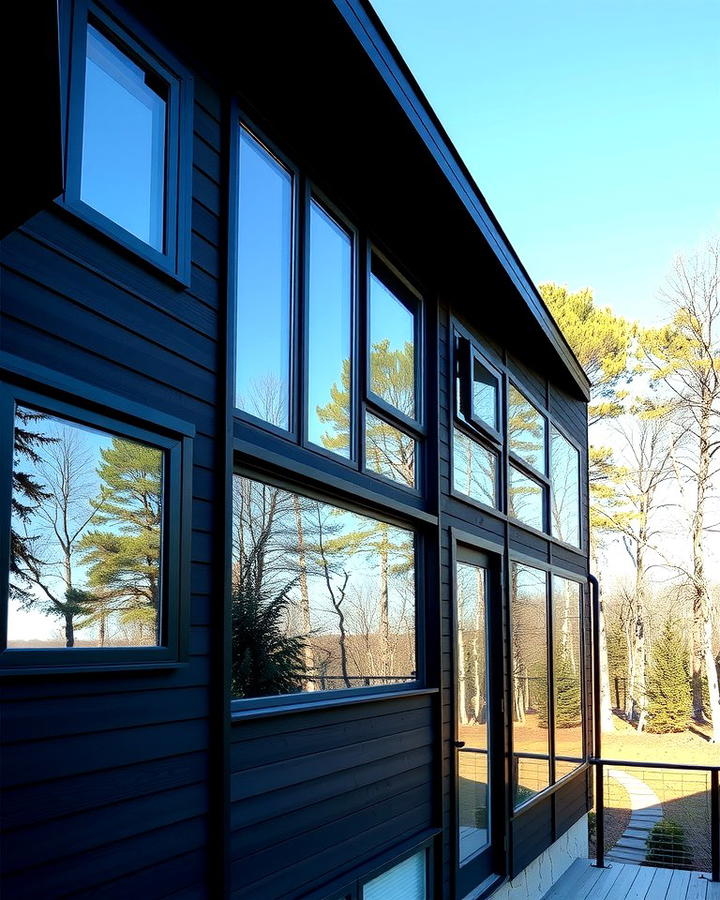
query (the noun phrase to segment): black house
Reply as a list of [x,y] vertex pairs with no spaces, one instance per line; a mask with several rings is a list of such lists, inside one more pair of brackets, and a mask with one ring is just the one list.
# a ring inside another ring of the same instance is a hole
[[3,531],[1,612],[3,897],[396,899],[502,897],[520,872],[532,897],[547,889],[547,859],[557,876],[580,853],[589,801],[587,379],[418,86],[366,0],[271,4],[62,1],[58,12],[44,0],[6,12],[6,113],[0,337]]

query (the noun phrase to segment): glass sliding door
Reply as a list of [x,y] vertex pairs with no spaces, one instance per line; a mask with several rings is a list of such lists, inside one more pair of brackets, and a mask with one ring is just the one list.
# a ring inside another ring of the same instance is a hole
[[[489,654],[489,647],[500,638],[500,630],[494,621],[499,611],[495,587],[495,572],[489,557],[468,548],[458,547],[455,576],[455,689],[456,711],[455,767],[456,779],[458,894],[462,896],[498,869],[498,847],[502,845],[502,808],[503,798],[502,769],[498,741],[502,733],[497,718],[502,681],[493,667],[502,654]],[[500,778],[498,782],[498,763],[500,763]]]

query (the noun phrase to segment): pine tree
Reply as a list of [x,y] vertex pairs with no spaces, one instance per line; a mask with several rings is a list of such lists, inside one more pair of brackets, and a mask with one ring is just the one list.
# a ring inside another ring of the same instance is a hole
[[33,474],[23,471],[22,467],[27,461],[36,466],[41,460],[40,450],[47,444],[54,443],[56,439],[35,431],[30,428],[45,416],[18,405],[16,409],[13,448],[12,496],[11,505],[13,521],[10,536],[10,597],[27,607],[33,603],[33,596],[28,590],[32,580],[27,576],[29,567],[38,568],[41,563],[34,550],[34,539],[32,535],[22,534],[15,525],[27,525],[32,522],[33,512],[42,501],[50,499],[50,495]]
[[647,730],[654,733],[681,732],[685,730],[691,705],[691,696],[688,665],[688,648],[677,624],[674,620],[668,618],[654,646],[648,681],[648,695],[649,705],[647,719]]
[[[159,619],[160,563],[162,512],[162,454],[158,449],[115,436],[110,447],[100,450],[102,461],[98,469],[101,485],[96,522],[110,526],[106,530],[96,529],[85,534],[78,548],[84,553],[82,563],[88,566],[87,583],[90,588],[95,588],[104,605],[111,596],[121,624],[135,628],[139,633],[141,643],[153,643],[157,638]],[[148,641],[149,630],[153,637]]]

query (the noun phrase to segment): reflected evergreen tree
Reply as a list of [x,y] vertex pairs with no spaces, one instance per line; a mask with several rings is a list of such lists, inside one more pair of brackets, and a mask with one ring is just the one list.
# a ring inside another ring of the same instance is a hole
[[112,597],[121,624],[136,630],[142,643],[154,643],[158,636],[162,507],[162,454],[158,449],[134,441],[114,437],[111,446],[100,451],[102,461],[98,469],[101,485],[96,522],[110,526],[105,529],[95,529],[86,533],[78,545],[83,554],[83,564],[88,566],[87,585],[97,589],[105,602]]
[[31,525],[32,516],[39,504],[50,499],[51,495],[35,476],[21,468],[28,463],[35,466],[42,460],[40,452],[46,445],[55,443],[57,439],[34,430],[36,424],[45,418],[42,414],[19,406],[16,409],[14,435],[11,509],[13,520],[10,536],[10,579],[9,584],[10,598],[18,601],[25,609],[33,604],[34,598],[28,589],[33,581],[27,570],[40,567],[41,561],[34,549],[38,536],[21,532],[16,525],[24,529]]
[[[29,600],[21,601],[22,606],[36,608],[43,613],[63,619],[66,647],[74,647],[75,616],[87,611],[76,593],[76,559],[84,531],[97,514],[97,504],[92,501],[90,483],[91,461],[78,430],[70,425],[58,429],[55,436],[36,444],[34,461],[37,479],[43,483],[42,493],[22,524],[23,536],[33,549],[19,561],[25,583],[36,590]],[[31,537],[27,536],[29,528],[37,532]]]
[[251,582],[236,586],[232,599],[232,636],[233,646],[231,674],[233,696],[240,698],[267,696],[301,691],[305,675],[305,641],[303,637],[287,635],[285,623],[291,603],[287,592],[289,588],[274,596],[255,590]]

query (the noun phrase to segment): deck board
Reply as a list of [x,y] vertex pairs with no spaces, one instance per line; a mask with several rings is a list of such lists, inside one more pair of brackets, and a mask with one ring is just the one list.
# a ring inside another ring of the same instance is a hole
[[628,863],[613,862],[603,869],[596,868],[591,860],[578,858],[544,896],[543,900],[720,900],[720,883],[712,883],[704,873],[642,866]]

